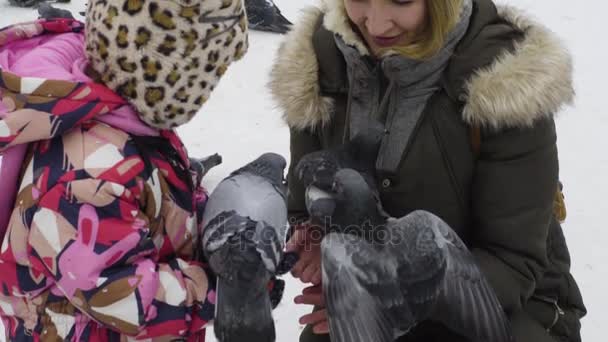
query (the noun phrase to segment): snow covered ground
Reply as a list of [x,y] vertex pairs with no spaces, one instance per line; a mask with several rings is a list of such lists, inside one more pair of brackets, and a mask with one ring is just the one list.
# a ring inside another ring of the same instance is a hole
[[[607,340],[601,330],[608,321],[602,312],[608,307],[608,291],[604,291],[608,277],[608,230],[606,226],[608,210],[608,141],[608,116],[601,106],[608,75],[608,48],[605,44],[604,25],[608,4],[600,0],[590,0],[575,2],[564,0],[503,0],[504,3],[524,8],[554,30],[565,40],[575,57],[575,81],[578,95],[576,105],[564,110],[557,121],[561,166],[561,178],[565,185],[565,193],[569,211],[568,221],[564,227],[573,258],[573,272],[581,287],[590,314],[583,321],[583,341],[600,342]],[[244,60],[232,66],[204,109],[190,124],[179,130],[192,156],[202,156],[218,152],[224,156],[224,164],[210,172],[206,180],[207,188],[212,189],[227,173],[264,152],[273,151],[288,156],[288,131],[280,120],[280,113],[275,108],[265,87],[268,72],[281,36],[254,32],[250,36],[251,48]],[[301,328],[296,319],[308,310],[292,303],[292,298],[302,289],[300,284],[290,278],[284,300],[275,312],[278,342],[297,341]],[[30,9],[16,9],[9,6],[7,0],[0,0],[0,26],[36,18],[36,13]],[[274,0],[287,17],[296,21],[300,9],[308,5],[316,4],[318,0]],[[71,4],[63,6],[76,12],[84,10],[86,0],[73,0]],[[0,342],[5,338],[0,334]]]

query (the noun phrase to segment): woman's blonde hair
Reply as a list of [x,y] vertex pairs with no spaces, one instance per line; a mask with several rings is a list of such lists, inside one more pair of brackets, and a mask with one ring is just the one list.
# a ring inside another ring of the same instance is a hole
[[402,55],[413,59],[422,60],[432,57],[442,49],[449,33],[459,21],[463,0],[426,0],[427,10],[427,15],[426,26],[416,39],[414,43],[400,47],[392,47],[386,51],[394,51]]

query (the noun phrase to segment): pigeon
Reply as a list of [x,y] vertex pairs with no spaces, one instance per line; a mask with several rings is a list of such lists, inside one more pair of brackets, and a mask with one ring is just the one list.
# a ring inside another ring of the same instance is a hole
[[333,197],[328,193],[331,189],[336,172],[345,168],[355,169],[363,175],[368,184],[372,188],[377,199],[379,202],[379,195],[376,185],[375,165],[382,138],[385,133],[384,126],[374,120],[370,120],[366,130],[361,131],[351,140],[340,146],[311,153],[301,158],[295,169],[296,177],[301,181],[305,188],[305,203],[312,223],[323,227],[335,206]]
[[44,3],[40,3],[38,8],[39,18],[46,19],[52,19],[61,18],[70,19],[74,19],[72,13],[68,10],[58,8],[54,8],[54,7],[47,3],[43,2]]
[[362,174],[372,189],[376,189],[375,165],[378,153],[385,131],[384,126],[375,121],[371,121],[367,129],[360,132],[349,141],[342,145],[335,147],[310,153],[302,157],[296,166],[295,171],[296,175],[302,182],[305,188],[311,185],[313,185],[324,191],[328,191],[331,187],[336,172],[341,169],[348,168],[356,170]]
[[39,4],[47,2],[52,3],[68,3],[72,0],[55,0],[51,1],[45,0],[9,0],[9,4],[16,7],[34,7]]
[[475,342],[507,342],[513,341],[508,320],[493,290],[476,264],[473,256],[455,232],[440,218],[426,211],[415,211],[401,218],[392,218],[377,210],[377,204],[372,192],[362,176],[353,169],[343,169],[336,174],[333,190],[336,202],[332,228],[322,241],[322,281],[332,342],[392,342],[423,321],[430,320],[442,323],[454,332]]
[[201,184],[202,178],[208,173],[210,169],[221,164],[222,162],[222,157],[217,153],[200,159],[190,158],[190,162],[192,169],[196,172],[197,178],[197,184]]
[[278,8],[272,0],[245,0],[245,6],[248,19],[249,29],[283,34],[287,33],[292,25],[292,23],[283,16]]
[[203,229],[202,248],[211,268],[217,276],[217,292],[214,330],[219,342],[243,342],[247,341],[274,342],[276,337],[271,304],[267,287],[272,276],[276,273],[282,257],[288,224],[287,213],[287,190],[284,172],[286,165],[285,159],[278,154],[268,153],[237,170],[221,181],[211,194],[205,208],[202,225]]

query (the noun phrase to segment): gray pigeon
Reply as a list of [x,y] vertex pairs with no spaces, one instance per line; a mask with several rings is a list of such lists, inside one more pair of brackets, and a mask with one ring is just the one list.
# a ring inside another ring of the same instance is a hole
[[38,7],[39,18],[46,19],[57,19],[61,18],[70,19],[74,19],[72,13],[68,10],[63,9],[59,8],[56,8],[45,2],[41,2]]
[[376,121],[370,120],[368,128],[362,131],[351,140],[340,146],[311,153],[302,157],[295,169],[295,174],[302,182],[306,190],[305,195],[306,207],[312,223],[323,226],[335,208],[333,197],[328,193],[331,189],[336,173],[340,170],[346,168],[354,169],[363,175],[369,186],[374,190],[375,196],[379,198],[376,186],[375,163],[384,132],[384,126]]
[[70,11],[59,8],[54,7],[45,2],[43,2],[38,5],[38,16],[42,19],[57,19],[61,18],[68,19],[74,19],[74,17]]
[[324,191],[329,191],[333,182],[334,177],[337,171],[346,168],[354,169],[362,174],[372,189],[376,189],[375,170],[375,165],[378,153],[385,131],[384,126],[377,122],[371,121],[367,129],[360,132],[351,140],[342,145],[335,147],[310,153],[302,157],[296,166],[295,171],[296,175],[302,182],[305,187],[313,185]]
[[268,153],[232,173],[219,184],[209,197],[204,213],[202,247],[210,266],[217,276],[217,297],[214,330],[219,342],[243,342],[248,341],[271,342],[275,341],[275,332],[270,299],[267,286],[271,277],[276,273],[285,244],[285,236],[288,226],[286,200],[286,183],[284,179],[285,159],[280,155]]
[[[512,341],[509,324],[495,294],[477,265],[471,253],[457,235],[446,223],[436,216],[426,211],[416,211],[400,219],[387,217],[378,211],[374,197],[362,176],[355,171],[346,169],[338,172],[335,178],[334,191],[336,202],[335,213],[340,216],[333,219],[332,232],[322,240],[322,256],[323,287],[328,314],[332,342],[392,342],[422,321],[431,320],[440,322],[456,333],[476,342],[503,342]],[[349,212],[350,216],[344,216],[342,212]]]
[[8,1],[12,6],[21,7],[34,7],[38,4],[45,2],[54,3],[68,3],[72,0],[10,0]]
[[287,33],[292,25],[292,23],[283,16],[278,8],[272,0],[245,0],[245,5],[250,29],[255,30],[278,33]]

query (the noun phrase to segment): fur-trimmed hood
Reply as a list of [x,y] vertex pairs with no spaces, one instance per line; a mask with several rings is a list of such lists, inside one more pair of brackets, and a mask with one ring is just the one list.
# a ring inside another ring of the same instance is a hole
[[[574,96],[572,81],[572,59],[568,50],[554,33],[514,7],[497,6],[498,17],[505,22],[523,33],[523,38],[518,40],[511,49],[505,49],[495,56],[491,62],[470,71],[463,81],[460,99],[464,101],[463,119],[469,123],[491,128],[524,127],[532,125],[537,119],[556,113],[563,105],[572,103]],[[366,45],[352,29],[348,21],[342,0],[326,0],[322,8],[310,7],[304,10],[299,21],[285,39],[279,50],[271,75],[270,89],[275,99],[283,112],[286,123],[292,128],[303,129],[322,126],[330,121],[333,110],[332,99],[322,96],[319,81],[319,65],[313,44],[313,39],[321,19],[324,28],[341,36],[345,43],[356,48],[363,55],[369,54]],[[489,0],[476,0],[476,2],[489,2]]]

